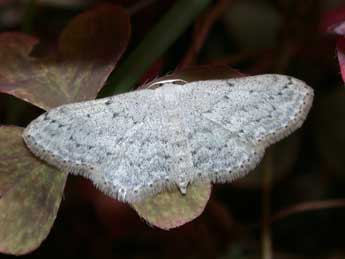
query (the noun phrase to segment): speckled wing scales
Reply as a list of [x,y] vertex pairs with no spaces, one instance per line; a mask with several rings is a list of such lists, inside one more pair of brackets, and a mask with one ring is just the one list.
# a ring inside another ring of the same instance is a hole
[[188,124],[190,135],[190,142],[193,152],[193,160],[194,166],[202,177],[209,179],[213,182],[223,182],[230,181],[245,174],[256,166],[263,156],[265,149],[271,144],[275,143],[301,126],[312,104],[313,98],[313,90],[303,82],[291,77],[280,75],[260,75],[233,79],[213,81],[196,82],[188,84],[189,92],[186,97],[190,102],[193,113],[192,117],[188,118]]
[[152,184],[163,185],[163,180],[168,184],[170,179],[166,179],[166,164],[164,159],[167,155],[163,149],[162,143],[166,143],[165,136],[159,130],[160,114],[157,110],[157,101],[152,90],[144,90],[122,95],[91,101],[65,105],[51,110],[42,115],[32,122],[26,129],[23,136],[26,143],[33,153],[56,167],[74,174],[79,174],[92,180],[102,191],[115,198],[126,201],[137,200],[141,197],[145,197],[151,192]]
[[177,185],[182,193],[186,192],[189,183],[200,181],[225,182],[230,181],[252,170],[261,159],[267,146],[279,140],[301,126],[310,108],[313,97],[313,91],[302,82],[290,77],[279,75],[262,75],[256,76],[225,80],[202,81],[179,85],[168,83],[155,90],[143,90],[92,101],[65,105],[54,109],[40,116],[25,129],[23,139],[32,152],[49,163],[63,170],[89,178],[103,191],[114,198],[128,202],[136,202]]

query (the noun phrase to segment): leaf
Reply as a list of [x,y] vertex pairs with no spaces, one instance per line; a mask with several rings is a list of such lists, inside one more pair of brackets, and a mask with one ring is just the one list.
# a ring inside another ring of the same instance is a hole
[[332,10],[328,11],[324,14],[323,14],[321,18],[320,27],[321,31],[340,35],[345,35],[345,5],[343,5]]
[[[120,8],[109,5],[106,5],[80,15],[69,24],[60,37],[57,53],[53,56],[42,58],[31,57],[30,54],[39,41],[35,38],[21,33],[4,33],[0,35],[0,92],[4,92],[25,100],[44,109],[49,109],[67,103],[90,99],[94,99],[125,49],[128,41],[130,29],[129,18]],[[23,143],[21,135],[23,129],[16,127],[0,127],[0,252],[18,255],[27,253],[38,247],[48,234],[55,219],[61,199],[67,177],[67,173],[60,172],[37,159],[30,153]]]
[[344,83],[345,81],[345,5],[342,6],[337,8],[333,10],[327,12],[323,16],[321,20],[321,24],[320,26],[322,31],[326,31],[326,32],[338,35],[337,37],[337,41],[336,45],[338,60],[340,68],[341,75]]
[[6,33],[0,34],[0,92],[8,93],[42,108],[46,110],[63,104],[85,100],[94,99],[126,48],[130,34],[129,16],[120,8],[112,5],[103,5],[97,8],[77,16],[66,28],[61,34],[56,53],[48,57],[38,58],[29,55],[38,42],[36,38],[20,33]]
[[54,222],[61,200],[67,176],[67,174],[59,171],[41,162],[32,155],[24,145],[21,136],[22,132],[22,128],[11,126],[6,127],[0,127],[0,230],[0,252],[18,255],[27,253],[38,247],[47,236]]
[[338,40],[337,41],[337,47],[336,45],[338,60],[340,68],[341,75],[344,83],[345,81],[345,36],[339,36]]
[[166,230],[180,226],[198,217],[204,210],[211,193],[211,183],[200,183],[198,184],[194,184],[188,187],[187,195],[183,195],[178,191],[170,191],[161,193],[152,198],[146,200],[140,203],[131,204],[136,211],[138,214],[151,224],[162,229]]
[[[203,211],[210,197],[211,191],[211,183],[201,183],[197,184],[192,184],[188,187],[186,195],[182,195],[178,189],[167,192],[163,192],[151,198],[139,203],[133,204],[132,205],[139,215],[151,224],[162,229],[171,229],[182,225],[198,217]],[[148,84],[144,85],[141,89],[146,88],[156,88],[160,86],[160,84],[166,81],[181,81],[182,83],[202,80],[227,78],[243,76],[242,74],[234,70],[224,66],[202,66],[178,71],[170,75],[163,77],[157,79]]]

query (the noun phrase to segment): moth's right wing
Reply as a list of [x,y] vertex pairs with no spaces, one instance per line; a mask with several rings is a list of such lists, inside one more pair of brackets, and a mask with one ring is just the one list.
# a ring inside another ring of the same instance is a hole
[[156,97],[153,90],[143,90],[97,100],[65,105],[51,110],[42,115],[35,120],[26,128],[23,136],[26,143],[33,153],[49,163],[63,170],[78,174],[90,179],[103,191],[114,198],[130,202],[137,201],[157,192],[167,185],[172,185],[172,181],[169,177],[170,165],[166,158],[171,155],[166,147],[168,141],[169,133],[163,130]]

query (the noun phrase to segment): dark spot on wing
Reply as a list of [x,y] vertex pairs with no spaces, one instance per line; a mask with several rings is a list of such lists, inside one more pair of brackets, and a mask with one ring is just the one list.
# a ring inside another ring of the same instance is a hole
[[288,85],[292,85],[293,83],[292,77],[288,77]]
[[110,105],[112,102],[109,100],[105,102],[105,105]]
[[226,83],[229,87],[233,87],[234,85],[234,83],[226,81]]

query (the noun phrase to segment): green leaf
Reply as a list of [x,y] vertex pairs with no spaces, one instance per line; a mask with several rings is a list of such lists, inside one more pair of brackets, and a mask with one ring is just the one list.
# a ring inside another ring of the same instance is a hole
[[63,104],[86,100],[94,99],[126,48],[130,34],[129,16],[120,8],[112,5],[103,5],[95,9],[86,12],[74,18],[61,34],[57,51],[49,57],[40,58],[29,56],[38,42],[36,38],[20,33],[0,33],[0,92],[8,93],[33,104],[46,110]]
[[61,200],[67,176],[67,174],[59,171],[41,162],[32,155],[24,145],[21,135],[23,129],[18,127],[9,126],[7,127],[0,127],[0,228],[0,252],[18,255],[27,253],[38,247],[47,236],[55,219]]

